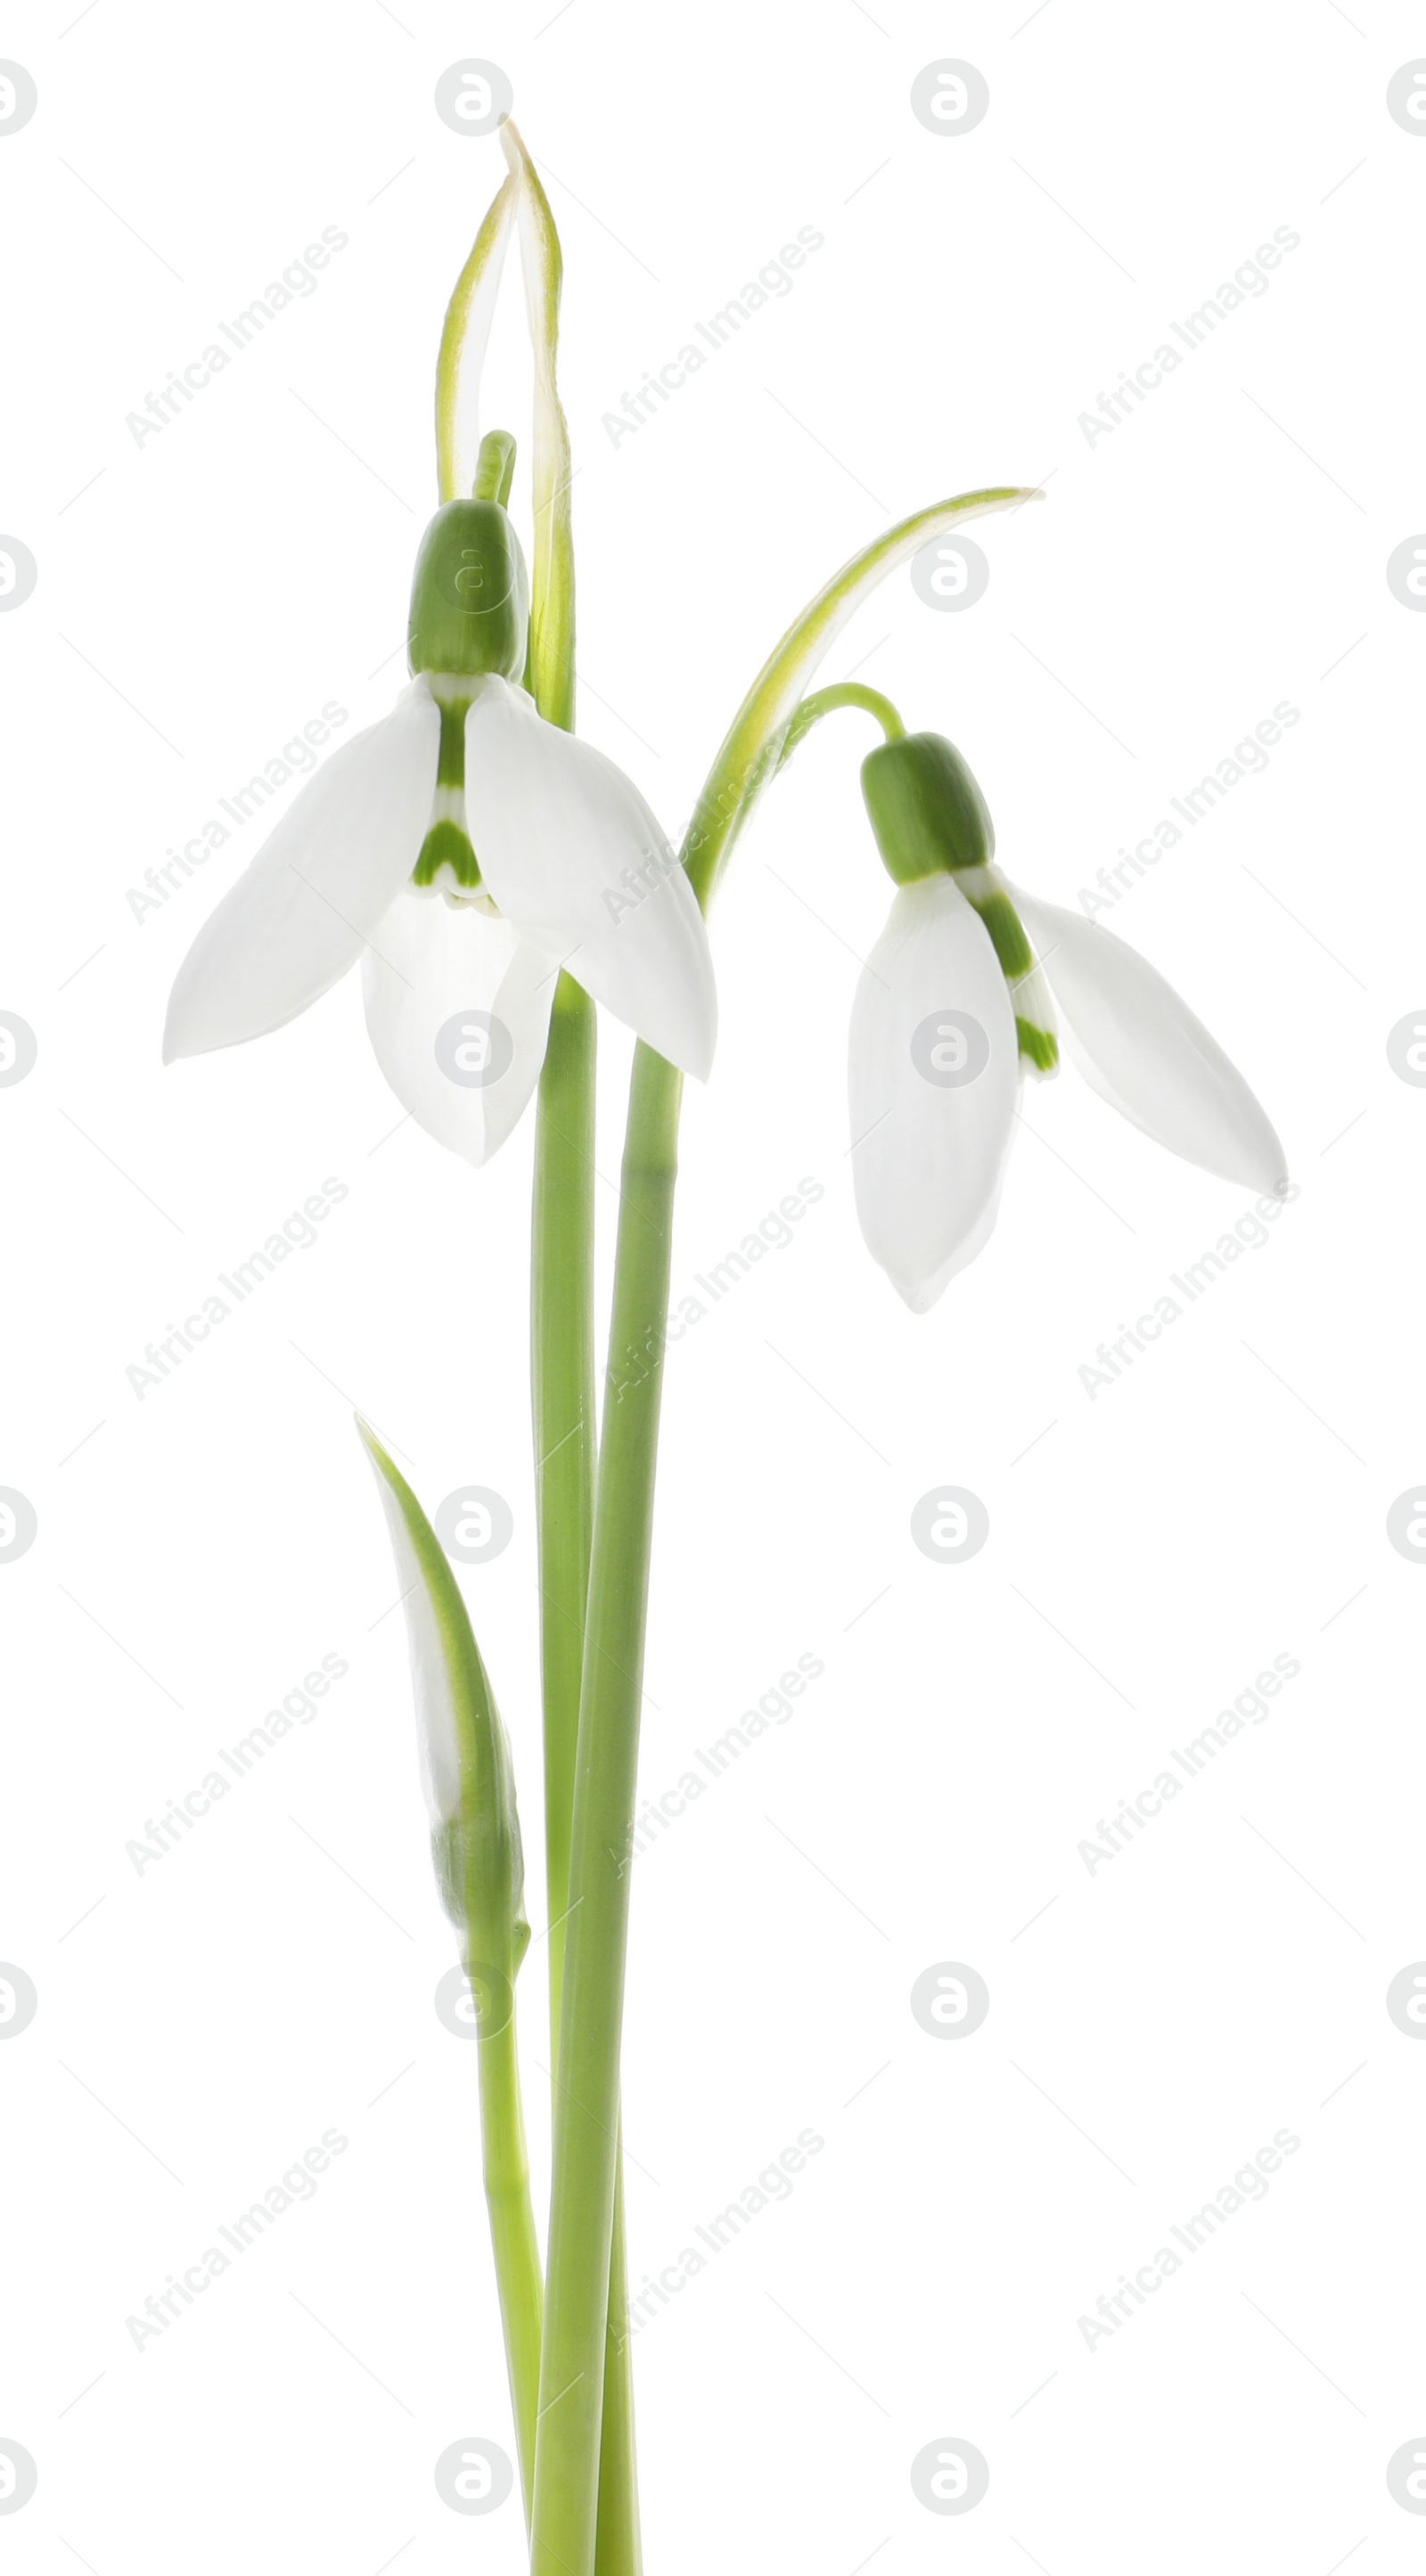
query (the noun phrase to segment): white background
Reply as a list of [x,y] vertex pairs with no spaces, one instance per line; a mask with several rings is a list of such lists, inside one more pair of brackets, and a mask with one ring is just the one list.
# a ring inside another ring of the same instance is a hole
[[[987,790],[1010,873],[1068,904],[1284,699],[1301,721],[1112,915],[1210,1022],[1281,1126],[1301,1196],[1160,1340],[1091,1400],[1078,1370],[1245,1212],[1249,1194],[1169,1160],[1069,1075],[1030,1094],[997,1235],[929,1319],[910,1318],[859,1246],[846,1155],[843,1045],[853,983],[888,899],[856,791],[863,721],[824,726],[760,810],[714,919],[723,1029],[713,1084],[688,1098],[674,1279],[684,1290],[808,1175],[826,1196],[670,1356],[642,1776],[657,1793],[805,1653],[826,1673],[636,1868],[626,2090],[635,2285],[808,2127],[824,2150],[637,2342],[648,2567],[926,2570],[1416,2567],[1422,2528],[1387,2492],[1387,2458],[1426,2428],[1418,2244],[1426,2054],[1386,2016],[1387,1980],[1424,1953],[1418,1569],[1387,1544],[1386,1511],[1420,1469],[1420,1094],[1388,1066],[1387,1032],[1422,1003],[1418,717],[1426,628],[1387,589],[1388,553],[1425,524],[1417,324],[1425,144],[1387,116],[1386,82],[1423,44],[1419,15],[1372,0],[1178,11],[731,2],[710,18],[588,0],[464,12],[426,0],[205,12],[100,1],[11,10],[3,46],[38,82],[39,112],[1,144],[10,397],[0,521],[38,560],[34,597],[1,621],[8,857],[2,1005],[36,1030],[36,1070],[2,1094],[8,1293],[0,1479],[34,1502],[39,1538],[6,1566],[5,1888],[0,1951],[35,1980],[39,2013],[4,2050],[10,2298],[0,2428],[38,2461],[38,2492],[4,2533],[16,2569],[343,2568],[520,2567],[519,2505],[467,2522],[435,2494],[435,2455],[467,2433],[513,2448],[477,2176],[473,2059],[431,2005],[454,1948],[430,1886],[394,1576],[351,1405],[386,1431],[429,1507],[470,1478],[510,1498],[514,1543],[464,1584],[514,1739],[539,1924],[538,1719],[525,1336],[530,1126],[479,1176],[397,1121],[348,983],[274,1040],[162,1071],[166,988],[259,826],[139,922],[125,897],[329,699],[370,722],[397,687],[410,561],[434,497],[429,394],[443,303],[503,165],[434,114],[438,75],[472,54],[504,67],[566,243],[563,381],[575,446],[582,724],[678,827],[753,668],[810,592],[891,517],[981,482],[1043,482],[1045,505],[978,528],[993,574],[973,611],[937,615],[897,576],[823,674],[854,667],[963,747]],[[182,1845],[138,1876],[124,1847],[329,1652],[350,1675]],[[140,1402],[125,1370],[331,1174],[349,1194],[304,1250]],[[350,236],[317,287],[142,448],[124,419],[329,225]],[[141,2351],[124,2324],[329,2127],[350,2142],[317,2191]],[[1133,1844],[1090,1876],[1077,1846],[1281,1653],[1301,1674]],[[663,410],[616,448],[601,419],[806,225],[825,246]],[[1301,2143],[1256,2201],[1092,2350],[1077,2323],[1283,2128]],[[1091,446],[1077,419],[1283,226],[1301,245],[1126,422]],[[909,2461],[938,2436],[973,2441],[991,2464],[986,2501],[952,2522],[917,2503]],[[916,1552],[908,1516],[939,1479],[985,1499],[990,1542],[961,1567]],[[973,134],[932,135],[910,113],[915,74],[950,54],[984,72],[991,111]],[[911,2017],[912,1980],[947,1959],[986,1978],[985,2026],[948,2046]],[[538,1946],[521,1991],[537,2198],[548,2180]],[[628,1044],[606,1031],[600,1207],[606,1277]],[[486,412],[524,433],[529,394],[511,297]]]

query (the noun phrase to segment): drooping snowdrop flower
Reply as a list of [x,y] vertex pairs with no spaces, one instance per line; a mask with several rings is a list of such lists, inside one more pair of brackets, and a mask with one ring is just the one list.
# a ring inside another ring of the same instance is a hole
[[857,986],[850,1031],[849,1093],[856,1206],[867,1246],[913,1311],[926,1312],[983,1247],[993,1229],[1014,1132],[1022,1073],[1052,1074],[1059,1052],[1051,995],[1063,1017],[1067,1049],[1095,1089],[1146,1135],[1221,1177],[1276,1195],[1286,1187],[1284,1152],[1261,1106],[1217,1043],[1158,972],[1118,938],[1070,912],[1019,894],[994,867],[994,830],[978,786],[954,747],[942,737],[922,733],[887,741],[862,764],[863,793],[883,861],[897,886],[888,921]]
[[640,792],[606,755],[543,719],[520,684],[526,661],[528,586],[519,540],[499,499],[448,502],[430,523],[416,562],[408,637],[412,681],[391,713],[335,752],[304,786],[290,810],[200,931],[174,983],[165,1036],[165,1061],[241,1042],[284,1026],[362,960],[367,1025],[382,1071],[404,1107],[439,1141],[478,1165],[506,1139],[539,1078],[560,968],[678,1068],[706,1079],[716,1036],[716,997],[704,920],[685,874]]

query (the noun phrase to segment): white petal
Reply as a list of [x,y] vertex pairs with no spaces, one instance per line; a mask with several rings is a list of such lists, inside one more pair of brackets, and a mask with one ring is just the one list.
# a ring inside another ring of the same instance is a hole
[[1224,1051],[1158,971],[1116,936],[1079,915],[1017,893],[1014,898],[1063,1015],[1069,1050],[1092,1087],[1149,1137],[1203,1169],[1270,1194],[1286,1187],[1286,1164],[1282,1146],[1260,1104]]
[[529,1101],[543,1062],[558,969],[553,961],[521,938],[508,921],[404,889],[376,928],[363,960],[363,988],[368,1028],[379,1063],[395,1095],[435,1140],[479,1166],[503,1144]]
[[525,693],[492,676],[479,683],[466,720],[466,812],[482,880],[507,919],[573,974],[585,989],[673,1064],[703,1080],[710,1070],[716,1035],[716,994],[706,930],[695,896],[654,816],[632,782],[602,753],[542,719]]
[[347,972],[415,865],[430,817],[439,745],[439,711],[423,681],[406,691],[391,714],[335,751],[304,786],[285,816],[204,925],[183,962],[171,993],[164,1045],[165,1062],[243,1041],[278,1028],[304,1010]]
[[897,891],[887,924],[859,980],[851,1018],[849,1065],[853,1174],[858,1217],[866,1244],[912,1310],[923,1313],[981,1249],[993,1228],[1012,1138],[1020,1079],[1013,1007],[988,933],[949,875],[939,876]]

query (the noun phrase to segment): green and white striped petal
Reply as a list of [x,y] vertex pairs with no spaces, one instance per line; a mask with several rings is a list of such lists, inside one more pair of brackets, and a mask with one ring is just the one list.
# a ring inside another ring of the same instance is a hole
[[1008,987],[1015,1016],[1022,1067],[1038,1080],[1051,1076],[1058,1070],[1059,1054],[1055,1017],[1048,987],[1016,907],[1017,900],[999,868],[991,863],[955,871],[955,881],[980,917],[992,941]]

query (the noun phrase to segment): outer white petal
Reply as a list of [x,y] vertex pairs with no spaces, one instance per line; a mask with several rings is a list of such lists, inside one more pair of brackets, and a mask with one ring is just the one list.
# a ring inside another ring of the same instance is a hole
[[[363,962],[363,988],[368,1028],[382,1072],[404,1105],[435,1140],[478,1166],[488,1160],[509,1135],[531,1096],[542,1066],[558,969],[552,960],[520,937],[509,922],[404,889],[375,930]],[[493,1079],[465,1081],[462,1072],[481,1073],[483,1055]]]
[[[867,1246],[913,1311],[929,1310],[954,1275],[973,1260],[993,1229],[1012,1138],[1019,1085],[1018,1051],[1012,1003],[988,933],[949,875],[940,876],[897,891],[885,929],[859,980],[851,1018],[849,1068],[853,1174],[858,1217]],[[955,1071],[959,1052],[971,1066],[981,1050],[973,1034],[958,1031],[951,1012],[979,1025],[987,1052],[980,1071],[962,1082],[937,1081],[936,1070]]]
[[695,896],[652,812],[630,780],[601,752],[542,719],[525,693],[494,676],[481,681],[466,720],[466,812],[482,879],[504,915],[649,1044],[684,1071],[706,1080],[716,1040],[716,993],[705,925]]
[[1210,1172],[1270,1194],[1286,1186],[1286,1161],[1280,1141],[1247,1083],[1208,1031],[1156,969],[1110,932],[1076,914],[1017,893],[1014,898],[1064,1017],[1068,1049],[1094,1089],[1152,1139]]
[[423,681],[406,691],[391,714],[338,749],[302,788],[288,812],[202,928],[182,964],[171,995],[164,1044],[165,1062],[244,1041],[283,1026],[346,974],[415,865],[431,814],[439,743],[439,711]]

